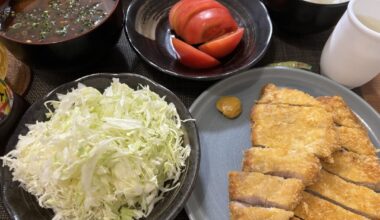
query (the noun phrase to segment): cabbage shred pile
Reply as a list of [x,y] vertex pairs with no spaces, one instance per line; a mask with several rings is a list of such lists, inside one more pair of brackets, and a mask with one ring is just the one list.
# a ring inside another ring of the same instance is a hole
[[58,101],[49,101],[45,104],[49,111],[47,121],[28,125],[29,131],[25,136],[20,136],[16,148],[3,157],[3,164],[9,167],[12,172],[14,180],[19,181],[24,189],[36,196],[41,207],[54,209],[55,214],[54,219],[136,219],[147,216],[151,211],[155,203],[162,199],[164,193],[175,188],[190,152],[190,147],[183,144],[183,132],[181,128],[181,121],[174,105],[170,104],[146,87],[135,90],[114,79],[110,86],[102,93],[93,88],[82,85],[68,93],[64,95],[58,95]]

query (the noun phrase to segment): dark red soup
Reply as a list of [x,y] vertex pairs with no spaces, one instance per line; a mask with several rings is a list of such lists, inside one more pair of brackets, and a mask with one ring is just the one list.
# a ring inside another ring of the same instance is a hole
[[61,41],[75,37],[93,28],[104,20],[116,5],[115,0],[13,0],[12,3],[12,10],[6,22],[5,27],[1,33],[1,34],[13,39],[29,43],[48,43]]

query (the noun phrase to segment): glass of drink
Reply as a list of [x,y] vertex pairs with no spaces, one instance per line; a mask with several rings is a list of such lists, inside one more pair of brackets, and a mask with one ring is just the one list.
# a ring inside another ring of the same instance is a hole
[[326,76],[349,88],[354,88],[362,85],[374,78],[380,71],[380,0],[351,0],[345,13],[340,20],[328,40],[324,47],[321,58],[321,73]]

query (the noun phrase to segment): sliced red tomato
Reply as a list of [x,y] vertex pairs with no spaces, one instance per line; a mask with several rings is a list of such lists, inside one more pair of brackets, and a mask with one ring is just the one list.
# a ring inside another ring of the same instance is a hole
[[[187,2],[195,2],[200,0],[181,0],[172,6],[172,7],[169,12],[169,23],[172,29],[176,30],[175,26],[176,28],[177,24],[176,26],[177,17],[179,16],[182,16],[180,11],[178,14],[178,10],[182,8],[182,5],[186,3]],[[210,1],[214,1],[212,0],[207,0]]]
[[182,33],[177,34],[181,37],[189,44],[198,44],[206,42],[216,38],[227,33],[235,31],[239,27],[229,12],[227,8],[211,8],[203,11],[193,16],[187,23],[182,32]]
[[174,28],[176,24],[176,19],[175,19],[177,16],[177,11],[185,1],[188,1],[186,0],[182,0],[173,5],[169,12],[169,23],[171,27],[171,28],[175,29]]
[[205,53],[190,45],[176,38],[172,38],[172,43],[179,57],[179,61],[184,65],[191,68],[197,69],[201,69],[210,68],[219,65],[220,63],[219,61]]
[[241,40],[244,34],[244,28],[238,28],[238,30],[237,31],[228,33],[220,37],[206,43],[198,47],[200,50],[215,58],[220,58],[224,57],[232,52],[237,46]]
[[181,35],[185,29],[186,26],[192,17],[201,12],[208,9],[215,8],[224,8],[224,6],[216,1],[212,0],[200,0],[196,1],[188,1],[181,6],[178,10],[178,14],[181,15],[176,17],[176,26],[174,27],[173,28],[178,35]]

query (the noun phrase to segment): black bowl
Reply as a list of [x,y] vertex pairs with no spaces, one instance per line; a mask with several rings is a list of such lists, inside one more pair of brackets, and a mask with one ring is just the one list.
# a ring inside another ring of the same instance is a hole
[[76,37],[65,40],[52,43],[28,43],[15,40],[7,37],[2,34],[0,36],[0,42],[4,44],[15,57],[29,65],[40,67],[58,68],[65,67],[72,65],[77,65],[88,64],[101,57],[111,48],[116,44],[120,36],[122,30],[124,17],[123,13],[122,0],[115,0],[115,7],[103,21],[92,29]]
[[125,28],[127,35],[132,46],[145,61],[154,67],[165,73],[184,78],[200,80],[213,80],[223,78],[232,75],[250,67],[260,60],[264,54],[270,42],[272,34],[272,25],[269,16],[265,7],[259,0],[219,0],[219,2],[226,6],[240,26],[245,28],[245,32],[242,40],[234,52],[223,60],[222,65],[213,68],[200,70],[196,70],[188,68],[179,63],[171,43],[172,32],[171,32],[168,20],[168,15],[170,8],[179,0],[163,0],[159,2],[152,0],[133,0],[127,9]]
[[[148,85],[150,89],[166,99],[166,101],[175,105],[181,119],[192,119],[192,117],[187,109],[180,99],[169,90],[162,86],[142,76],[134,74],[121,74],[100,73],[90,75],[62,85],[51,92],[41,100],[34,103],[25,113],[8,143],[5,150],[8,152],[13,149],[17,143],[19,134],[26,134],[28,130],[25,124],[31,124],[37,121],[45,121],[47,110],[44,104],[47,100],[57,100],[57,94],[64,94],[73,88],[77,88],[78,83],[93,87],[102,91],[111,84],[113,78],[119,78],[120,82],[128,84],[132,88],[136,89],[140,85],[144,86]],[[181,175],[180,180],[180,186],[175,189],[164,194],[164,199],[157,203],[151,213],[145,220],[172,219],[179,213],[190,195],[197,176],[200,160],[200,152],[199,139],[195,122],[192,120],[187,120],[183,125],[184,135],[184,143],[190,145],[191,149],[190,155],[186,161],[186,168]],[[11,218],[16,220],[48,220],[52,218],[53,214],[52,210],[40,208],[34,196],[25,191],[21,188],[19,183],[12,180],[12,175],[7,167],[1,167],[2,200]]]
[[307,34],[314,33],[329,29],[336,24],[347,8],[348,1],[343,3],[333,4],[321,4],[313,3],[302,0],[262,0],[268,8],[270,15],[276,27],[283,30],[291,33],[300,34]]

